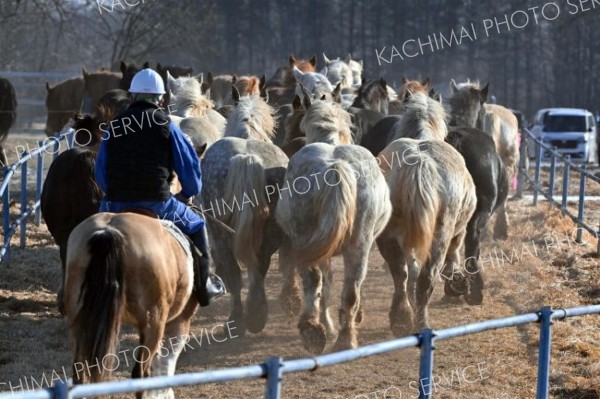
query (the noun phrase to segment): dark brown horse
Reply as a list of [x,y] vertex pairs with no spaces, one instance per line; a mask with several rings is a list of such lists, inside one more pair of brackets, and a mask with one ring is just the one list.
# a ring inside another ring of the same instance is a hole
[[[94,169],[98,143],[102,134],[101,127],[130,103],[129,96],[124,91],[115,90],[106,94],[100,101],[95,116],[76,116],[74,125],[76,146],[61,153],[50,166],[43,187],[40,203],[40,208],[48,229],[59,247],[60,258],[63,272],[65,266],[67,241],[72,230],[85,219],[98,211],[102,193],[94,179]],[[63,313],[62,283],[57,298],[60,312]],[[90,146],[81,146],[88,143]]]
[[122,60],[120,63],[120,68],[122,75],[122,77],[119,84],[119,88],[123,90],[128,91],[131,85],[131,81],[137,72],[143,69],[149,68],[149,62],[146,62],[140,67],[133,63],[127,64]]
[[82,107],[84,91],[84,79],[81,77],[76,77],[64,81],[52,86],[46,81],[46,88],[47,92],[46,99],[47,118],[45,132],[49,137],[62,130],[76,112],[80,112]]
[[384,78],[380,78],[380,79],[367,82],[363,82],[359,89],[357,96],[352,104],[352,107],[372,110],[380,113],[384,115],[388,115],[388,110],[389,100],[387,90],[387,84]]
[[7,166],[8,160],[2,147],[2,144],[6,138],[10,129],[16,121],[16,114],[17,102],[14,88],[8,79],[0,78],[0,161],[2,166]]

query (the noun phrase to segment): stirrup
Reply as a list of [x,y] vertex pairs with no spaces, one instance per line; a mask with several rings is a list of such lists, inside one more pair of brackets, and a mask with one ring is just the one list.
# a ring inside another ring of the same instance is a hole
[[220,297],[227,293],[227,290],[224,283],[220,277],[215,274],[211,273],[208,278],[206,284],[206,288],[205,286],[207,296],[210,301]]

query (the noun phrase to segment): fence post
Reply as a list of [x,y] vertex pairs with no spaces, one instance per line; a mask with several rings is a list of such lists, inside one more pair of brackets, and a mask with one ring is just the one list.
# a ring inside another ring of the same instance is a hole
[[533,204],[535,206],[537,205],[538,199],[538,190],[540,190],[541,189],[539,185],[540,175],[541,163],[543,148],[540,141],[536,140],[536,144],[538,148],[538,150],[536,156],[536,166],[534,183]]
[[[27,211],[27,183],[28,161],[25,161],[21,166],[21,192],[20,217]],[[20,225],[20,248],[24,248],[26,243],[27,234],[26,227],[26,218],[22,218]],[[24,155],[28,155],[27,151]]]
[[266,361],[267,373],[267,379],[265,399],[280,399],[281,395],[281,387],[283,374],[282,371],[282,358],[278,357],[271,357]]
[[570,170],[570,155],[566,155],[564,159],[563,180],[562,202],[561,209],[563,215],[565,214],[567,209],[568,195],[569,186]]
[[430,399],[432,392],[432,381],[433,359],[433,350],[435,349],[433,342],[435,335],[432,329],[428,328],[422,330],[420,334],[421,338],[420,346],[421,350],[419,376],[419,399]]
[[585,202],[584,204],[586,185],[586,173],[587,169],[585,163],[582,167],[583,172],[581,172],[580,177],[580,190],[578,208],[578,225],[576,242],[580,244],[582,243],[583,230],[580,226],[581,223],[583,223],[584,215],[584,208]]
[[70,397],[69,384],[66,382],[58,382],[52,388],[48,388],[51,393],[53,399],[69,399]]
[[551,307],[547,306],[541,309],[540,314],[540,339],[538,363],[538,369],[537,392],[536,399],[548,399],[549,378],[551,345],[551,332],[552,316],[553,312]]
[[[41,199],[41,195],[43,180],[43,173],[44,151],[40,151],[37,157],[36,180],[36,185],[35,202]],[[36,226],[39,226],[41,221],[41,207],[37,207],[35,211],[35,215],[34,222]],[[42,145],[43,141],[38,141],[38,149]]]
[[58,156],[58,155],[60,148],[60,131],[53,136],[54,140],[54,150],[52,154],[53,154],[53,160],[55,160]]
[[551,159],[550,177],[549,184],[549,199],[552,204],[554,201],[554,197],[553,199],[554,193],[555,183],[556,161],[556,147],[553,147]]
[[522,198],[524,182],[525,182],[525,176],[527,172],[527,159],[529,155],[527,150],[528,146],[527,144],[529,139],[527,131],[524,131],[520,133],[521,138],[519,151],[520,155],[519,164],[519,171],[517,181],[517,190],[514,198]]
[[[8,239],[7,239],[10,227],[10,184],[8,184],[2,198],[3,202],[3,228],[4,244],[7,244]],[[5,255],[6,262],[10,262],[10,245],[7,245]],[[5,180],[10,168],[5,167],[3,173],[3,181]]]

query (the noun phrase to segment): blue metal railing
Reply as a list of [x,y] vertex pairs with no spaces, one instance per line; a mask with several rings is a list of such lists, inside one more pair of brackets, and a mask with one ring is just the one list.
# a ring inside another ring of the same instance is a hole
[[[517,193],[522,193],[526,181],[533,187],[533,206],[537,205],[540,194],[544,197],[553,205],[561,209],[562,214],[567,216],[577,224],[577,232],[576,243],[582,243],[584,229],[597,239],[597,253],[600,257],[600,221],[597,228],[585,223],[585,207],[586,185],[589,180],[600,184],[600,175],[595,175],[587,171],[586,165],[580,165],[573,163],[568,155],[560,154],[555,147],[550,146],[535,136],[528,130],[524,128],[522,135],[520,155],[519,175]],[[578,172],[580,181],[577,208],[577,215],[573,214],[567,207],[570,176],[571,172]],[[556,169],[558,163],[562,163],[563,181],[561,202],[554,200]],[[546,192],[540,184],[541,166],[545,156],[550,158],[549,177],[549,186]],[[528,148],[531,144],[535,145],[535,169],[534,176],[530,177],[528,171]]]
[[[10,253],[11,239],[16,232],[20,229],[20,247],[24,248],[26,241],[26,226],[28,217],[35,213],[34,222],[38,226],[41,220],[40,201],[43,181],[44,165],[44,154],[48,153],[47,150],[53,147],[52,155],[55,160],[60,150],[60,144],[62,140],[67,140],[67,148],[72,148],[74,143],[74,130],[70,129],[65,133],[61,134],[57,133],[55,136],[38,142],[38,148],[31,152],[24,152],[18,161],[14,163],[9,167],[4,168],[2,184],[0,186],[0,196],[2,200],[3,237],[4,237],[3,243],[0,249],[0,263],[4,260],[10,261]],[[17,219],[11,222],[10,205],[11,207],[11,192],[10,187],[12,178],[19,168],[21,173],[20,202],[20,210]],[[35,158],[37,163],[36,170],[34,201],[32,205],[28,207],[28,162]]]
[[518,326],[540,321],[539,354],[538,358],[537,399],[548,399],[552,320],[585,315],[600,314],[600,305],[589,306],[554,310],[547,306],[536,312],[439,330],[426,329],[416,335],[373,344],[354,349],[314,357],[286,361],[276,357],[270,357],[264,364],[167,376],[160,376],[141,379],[132,379],[121,381],[79,385],[69,388],[68,383],[59,383],[48,389],[21,393],[0,393],[0,399],[70,399],[127,393],[247,379],[266,378],[265,399],[280,399],[284,374],[316,370],[323,367],[327,367],[389,352],[412,347],[420,347],[421,355],[419,388],[420,392],[419,398],[428,399],[432,397],[433,355],[435,342],[492,330]]

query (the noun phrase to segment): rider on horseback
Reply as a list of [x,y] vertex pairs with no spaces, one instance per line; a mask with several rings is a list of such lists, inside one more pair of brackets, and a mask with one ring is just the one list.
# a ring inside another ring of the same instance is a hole
[[[210,273],[209,246],[204,219],[187,206],[189,198],[199,194],[202,186],[200,161],[192,145],[161,107],[163,103],[164,83],[159,74],[150,69],[144,69],[134,76],[129,91],[133,97],[133,103],[112,121],[102,140],[95,167],[95,179],[105,194],[100,206],[100,212],[120,212],[129,209],[145,210],[171,221],[189,237],[199,252],[194,258],[195,291],[201,306],[207,306],[211,300],[225,294],[225,287],[219,277]],[[178,195],[184,202],[180,201],[170,193],[170,184],[175,172],[183,188]]]

